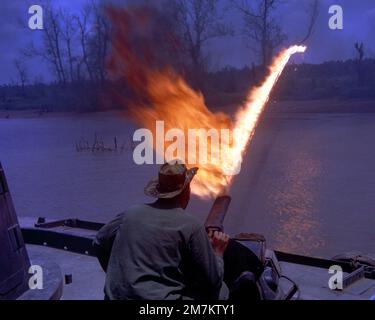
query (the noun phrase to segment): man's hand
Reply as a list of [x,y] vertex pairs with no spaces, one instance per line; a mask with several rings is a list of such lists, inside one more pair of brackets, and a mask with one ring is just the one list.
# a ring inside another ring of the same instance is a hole
[[213,249],[216,255],[223,257],[224,253],[229,241],[229,236],[226,234],[222,232],[218,231],[209,231],[208,236]]

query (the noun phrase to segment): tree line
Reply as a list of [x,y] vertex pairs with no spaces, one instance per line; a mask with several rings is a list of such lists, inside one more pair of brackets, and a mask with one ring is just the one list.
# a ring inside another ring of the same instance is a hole
[[[282,0],[168,0],[158,1],[134,0],[128,2],[128,8],[139,7],[153,18],[154,24],[149,36],[153,38],[155,50],[160,59],[173,66],[183,74],[193,86],[205,92],[220,90],[227,92],[241,92],[244,85],[255,84],[264,76],[265,71],[276,51],[289,41],[278,19],[277,12],[282,4]],[[52,89],[53,94],[64,97],[61,102],[68,104],[73,108],[84,105],[89,109],[99,109],[103,92],[112,82],[106,63],[111,50],[112,25],[105,8],[98,2],[91,0],[84,7],[79,14],[74,14],[49,2],[44,4],[44,26],[41,43],[35,43],[22,52],[14,62],[18,82],[24,94],[26,85],[31,83],[28,73],[26,59],[38,57],[43,59],[48,66],[54,78]],[[252,66],[239,70],[227,68],[214,72],[210,68],[214,54],[207,49],[213,39],[241,35],[258,59]],[[305,7],[306,23],[301,30],[299,38],[289,40],[302,44],[308,40],[313,33],[319,12],[320,0],[308,0]],[[363,43],[356,43],[355,48],[358,54],[354,68],[360,85],[366,85],[366,68],[365,49]],[[244,20],[241,30],[235,30],[230,21],[230,15],[233,11]],[[306,67],[313,73],[314,67]],[[241,83],[242,79],[249,81]]]
[[[247,38],[248,46],[258,55],[260,65],[268,65],[277,48],[284,44],[287,38],[280,25],[276,13],[282,2],[281,0],[182,0],[164,0],[157,3],[143,0],[129,1],[128,7],[137,6],[147,8],[147,12],[157,17],[157,28],[178,44],[178,59],[185,61],[187,67],[202,75],[209,70],[210,56],[206,49],[212,39],[236,35],[242,35]],[[105,7],[98,2],[91,0],[84,7],[79,14],[74,14],[63,8],[57,7],[50,2],[44,3],[44,26],[42,38],[42,44],[34,44],[22,51],[23,57],[42,57],[49,67],[58,83],[64,84],[70,82],[86,80],[95,83],[103,83],[107,80],[106,61],[111,45],[111,24],[106,15]],[[298,42],[305,42],[313,32],[316,19],[319,13],[319,0],[308,0],[306,27]],[[234,30],[228,18],[234,11],[240,12],[244,22],[242,30]],[[21,83],[25,83],[27,79],[25,69],[19,59],[15,62],[19,78]]]

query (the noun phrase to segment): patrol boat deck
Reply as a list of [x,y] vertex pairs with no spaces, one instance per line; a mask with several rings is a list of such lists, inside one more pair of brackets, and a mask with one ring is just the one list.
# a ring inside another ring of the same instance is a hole
[[[31,262],[41,260],[48,260],[53,261],[59,265],[64,275],[72,276],[72,283],[65,285],[62,299],[103,299],[103,288],[105,275],[92,251],[91,243],[98,229],[102,224],[75,219],[47,222],[42,219],[30,218],[20,218],[20,223]],[[329,289],[328,282],[332,275],[328,273],[329,266],[340,265],[344,272],[344,280],[353,270],[353,264],[349,262],[303,256],[275,251],[283,274],[293,280],[299,288],[299,294],[294,296],[293,299],[312,300],[375,300],[375,267],[357,268],[357,274],[352,274],[353,283],[339,291]]]

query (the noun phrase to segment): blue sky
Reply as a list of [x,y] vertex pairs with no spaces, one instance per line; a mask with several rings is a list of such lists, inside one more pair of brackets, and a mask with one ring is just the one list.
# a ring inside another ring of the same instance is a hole
[[[352,58],[355,56],[354,43],[358,41],[363,41],[366,49],[366,56],[375,58],[375,0],[321,0],[319,16],[314,33],[307,43],[309,49],[303,56],[296,57],[296,62],[318,63],[329,60],[339,60]],[[36,44],[40,43],[40,31],[32,31],[27,27],[28,15],[28,9],[31,4],[40,4],[38,0],[31,1],[23,0],[3,0],[1,4],[0,37],[0,84],[8,83],[12,80],[16,80],[14,62],[21,49],[27,47],[32,41]],[[245,40],[241,33],[243,19],[237,12],[229,11],[226,20],[232,23],[236,32],[236,36],[223,38],[211,42],[206,49],[213,53],[212,66],[216,68],[227,65],[238,67],[257,62],[257,58],[247,45]],[[288,34],[287,44],[291,44],[301,39],[306,27],[306,8],[310,0],[282,0],[282,4],[276,12],[284,31]],[[333,4],[338,4],[342,6],[344,11],[344,30],[333,31],[328,28],[328,7]],[[32,59],[27,62],[31,80],[37,77],[42,77],[45,81],[51,78],[46,63],[38,59]],[[53,5],[61,6],[77,14],[88,0],[54,0]],[[115,2],[125,2],[119,0]]]

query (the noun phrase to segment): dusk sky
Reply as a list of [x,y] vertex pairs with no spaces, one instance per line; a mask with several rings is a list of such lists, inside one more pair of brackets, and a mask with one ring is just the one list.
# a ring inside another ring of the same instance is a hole
[[[375,43],[374,39],[375,27],[375,0],[356,1],[352,0],[320,0],[320,12],[314,33],[307,43],[308,50],[304,56],[295,58],[295,62],[318,63],[329,60],[341,60],[355,57],[354,42],[364,42],[366,58],[375,58]],[[11,0],[5,0],[1,2],[0,55],[0,84],[9,83],[16,80],[14,60],[19,54],[20,50],[33,42],[40,45],[41,31],[30,30],[27,26],[29,5],[37,4],[41,1]],[[249,65],[253,62],[257,63],[257,58],[246,44],[246,40],[241,34],[243,27],[243,21],[241,15],[234,10],[228,10],[226,19],[233,24],[236,33],[234,37],[226,37],[211,42],[207,49],[213,53],[212,67],[218,68],[227,65],[238,67]],[[288,36],[286,44],[292,44],[301,40],[305,33],[307,21],[306,9],[311,0],[283,0],[278,10],[277,15],[283,29]],[[26,61],[31,82],[37,77],[47,81],[51,79],[46,62],[36,58]],[[330,17],[328,10],[331,4],[341,5],[344,11],[344,30],[329,30],[328,21]],[[51,2],[56,6],[61,6],[75,13],[79,12],[87,0],[56,0]]]

